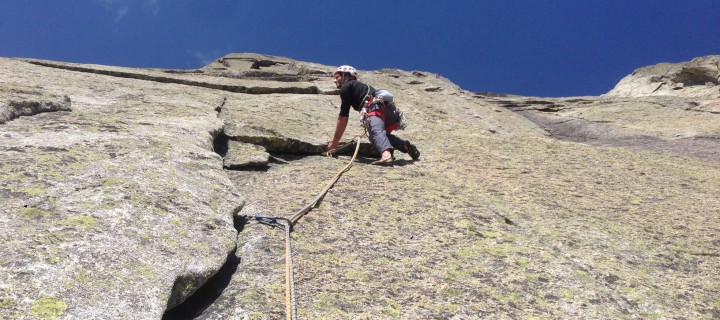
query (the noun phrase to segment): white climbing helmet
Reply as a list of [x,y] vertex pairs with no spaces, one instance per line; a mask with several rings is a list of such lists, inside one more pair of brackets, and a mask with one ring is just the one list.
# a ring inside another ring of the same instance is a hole
[[357,78],[357,71],[354,67],[347,65],[341,65],[343,66],[339,66],[333,74],[334,75],[340,73],[344,74],[348,74],[354,78]]

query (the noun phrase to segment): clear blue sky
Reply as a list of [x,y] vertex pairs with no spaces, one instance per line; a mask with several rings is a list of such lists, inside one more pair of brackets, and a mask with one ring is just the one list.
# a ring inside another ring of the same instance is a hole
[[700,56],[720,53],[720,0],[649,0],[645,1],[627,0],[519,0],[367,1],[191,0],[1,0],[0,5],[0,57],[27,57],[71,62],[136,67],[195,69],[227,53],[238,52],[264,53],[330,65],[350,64],[362,70],[393,68],[439,73],[468,91],[486,91],[548,97],[603,94],[608,91],[623,77],[639,67],[664,62],[681,62]]

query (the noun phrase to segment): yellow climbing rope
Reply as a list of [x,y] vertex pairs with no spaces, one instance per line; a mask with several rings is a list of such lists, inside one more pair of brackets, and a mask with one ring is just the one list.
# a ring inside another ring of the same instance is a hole
[[283,226],[286,232],[286,248],[285,252],[286,268],[286,319],[291,320],[296,320],[296,304],[294,291],[294,275],[292,259],[292,251],[290,234],[294,225],[315,206],[316,206],[339,179],[339,177],[350,169],[358,154],[361,140],[367,133],[367,130],[362,134],[357,136],[352,140],[356,140],[356,146],[352,157],[345,167],[342,168],[326,185],[313,201],[299,210],[289,218],[272,218],[257,216],[255,218],[262,223],[277,226]]

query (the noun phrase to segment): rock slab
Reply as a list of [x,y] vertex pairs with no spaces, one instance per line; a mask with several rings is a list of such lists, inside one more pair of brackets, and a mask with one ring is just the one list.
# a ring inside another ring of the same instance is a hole
[[[622,80],[613,91],[600,97],[541,98],[466,92],[438,74],[390,69],[360,72],[361,80],[392,92],[411,125],[397,134],[417,144],[423,154],[418,162],[397,150],[395,167],[369,166],[376,156],[367,150],[315,208],[294,226],[292,235],[298,317],[303,318],[431,318],[454,319],[487,318],[669,318],[712,319],[720,317],[720,242],[720,170],[717,144],[720,136],[715,55],[687,62],[644,67]],[[0,57],[0,160],[0,319],[21,319],[241,319],[284,318],[284,231],[255,222],[254,216],[284,217],[305,206],[349,159],[345,154],[336,159],[320,155],[337,119],[339,99],[330,76],[334,67],[261,54],[230,54],[199,70],[139,69]],[[363,133],[353,113],[342,144]]]

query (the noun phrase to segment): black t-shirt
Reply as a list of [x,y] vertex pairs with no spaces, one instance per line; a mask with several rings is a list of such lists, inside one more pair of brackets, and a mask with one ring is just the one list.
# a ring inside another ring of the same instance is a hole
[[350,108],[351,107],[358,112],[363,104],[366,94],[370,94],[371,96],[375,93],[375,89],[368,85],[356,80],[350,80],[343,84],[340,90],[341,103],[339,116],[348,117]]

